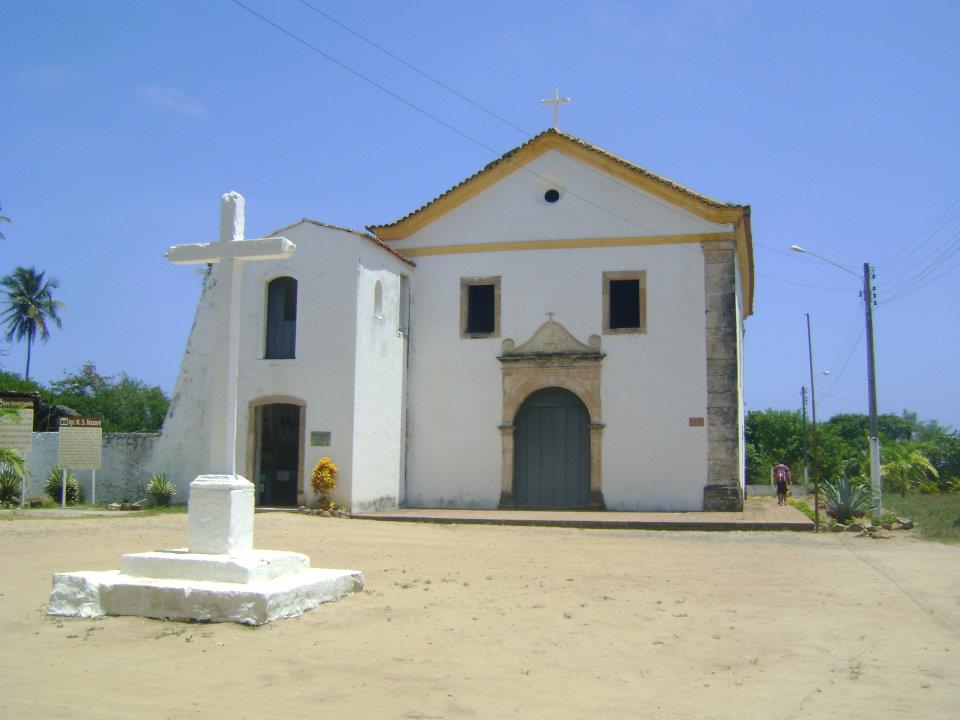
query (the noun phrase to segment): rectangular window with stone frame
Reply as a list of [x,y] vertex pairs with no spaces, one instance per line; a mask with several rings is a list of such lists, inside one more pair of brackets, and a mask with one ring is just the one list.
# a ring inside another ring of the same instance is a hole
[[495,277],[461,278],[460,283],[460,338],[496,338],[500,336],[500,275]]
[[625,334],[645,334],[647,330],[646,277],[646,270],[634,271],[611,271],[602,273],[603,331],[604,335]]

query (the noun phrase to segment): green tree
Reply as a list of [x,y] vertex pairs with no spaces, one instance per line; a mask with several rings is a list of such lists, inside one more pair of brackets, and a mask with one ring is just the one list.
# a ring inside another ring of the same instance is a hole
[[52,278],[47,280],[43,271],[38,272],[35,267],[17,267],[13,272],[0,280],[0,285],[6,293],[6,306],[0,321],[6,325],[7,332],[6,337],[7,341],[15,340],[19,341],[26,340],[27,350],[25,378],[29,379],[32,345],[37,338],[46,343],[50,336],[49,325],[52,321],[59,327],[63,327],[58,311],[63,307],[63,303],[53,298],[53,290],[59,287],[59,282]]
[[49,390],[43,385],[33,380],[25,379],[12,372],[0,371],[0,391],[27,393],[38,392],[45,401],[49,401]]
[[906,496],[908,490],[918,488],[930,477],[938,477],[939,473],[927,457],[918,443],[911,441],[895,441],[884,446],[882,450],[883,458],[881,466],[881,471],[885,486],[890,489],[898,489],[902,498]]
[[122,373],[115,377],[99,374],[93,362],[86,362],[78,372],[66,375],[61,379],[52,383],[50,388],[53,401],[72,408],[82,415],[102,417],[104,432],[118,432],[155,431],[160,429],[169,404],[169,399],[158,386],[148,386],[143,382]]
[[[1,213],[0,214],[0,223],[10,223],[11,219]],[[0,233],[0,240],[4,240],[6,238],[5,237],[1,231]]]
[[794,478],[799,479],[803,477],[802,439],[802,420],[800,412],[768,409],[764,411],[752,411],[747,414],[745,422],[745,437],[747,468],[747,482],[751,484],[770,484],[770,468],[779,462],[788,465]]
[[917,440],[925,453],[938,472],[936,481],[940,492],[947,492],[960,490],[960,432],[940,425],[935,420],[919,423],[917,434]]

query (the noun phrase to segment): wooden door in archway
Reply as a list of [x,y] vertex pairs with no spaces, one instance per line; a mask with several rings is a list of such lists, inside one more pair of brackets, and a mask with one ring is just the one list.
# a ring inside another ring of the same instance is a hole
[[522,404],[515,419],[514,452],[514,490],[517,507],[540,508],[585,508],[589,506],[590,494],[590,423],[589,414],[583,402],[573,393],[565,389],[553,387],[533,392]]
[[258,408],[258,462],[257,505],[285,507],[297,506],[297,492],[299,484],[300,450],[301,433],[300,422],[300,407],[292,404],[279,403],[263,405]]

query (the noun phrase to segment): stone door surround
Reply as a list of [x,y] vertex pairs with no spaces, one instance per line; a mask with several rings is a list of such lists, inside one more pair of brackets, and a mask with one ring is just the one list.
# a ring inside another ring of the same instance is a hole
[[503,341],[501,355],[497,358],[501,362],[503,391],[501,433],[501,491],[500,508],[516,508],[514,492],[514,421],[522,403],[534,392],[551,387],[563,388],[577,395],[587,408],[590,421],[590,508],[603,509],[601,462],[602,424],[601,419],[601,365],[604,355],[600,350],[600,336],[592,335],[586,344],[579,342],[562,325],[551,318],[537,329],[528,341],[518,346],[510,338]]

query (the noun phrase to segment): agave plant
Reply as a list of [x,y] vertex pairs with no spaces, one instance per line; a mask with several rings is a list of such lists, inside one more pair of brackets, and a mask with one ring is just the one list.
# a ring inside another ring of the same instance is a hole
[[17,473],[8,468],[0,469],[0,504],[11,503],[19,498],[22,488],[22,474]]
[[44,489],[45,494],[53,501],[59,503],[62,498],[64,482],[66,483],[66,492],[65,496],[66,504],[78,504],[84,501],[84,493],[76,476],[68,470],[56,467],[52,467],[45,482]]
[[25,465],[23,455],[17,450],[0,448],[0,502],[11,502],[14,497],[19,497],[22,486],[22,480],[25,473]]
[[839,522],[843,522],[850,518],[864,515],[875,507],[869,486],[851,483],[849,478],[844,477],[835,483],[825,482],[822,487],[828,514],[833,517]]
[[147,486],[146,491],[148,495],[154,504],[160,506],[168,506],[177,489],[175,484],[167,479],[164,474],[160,473],[152,476]]

